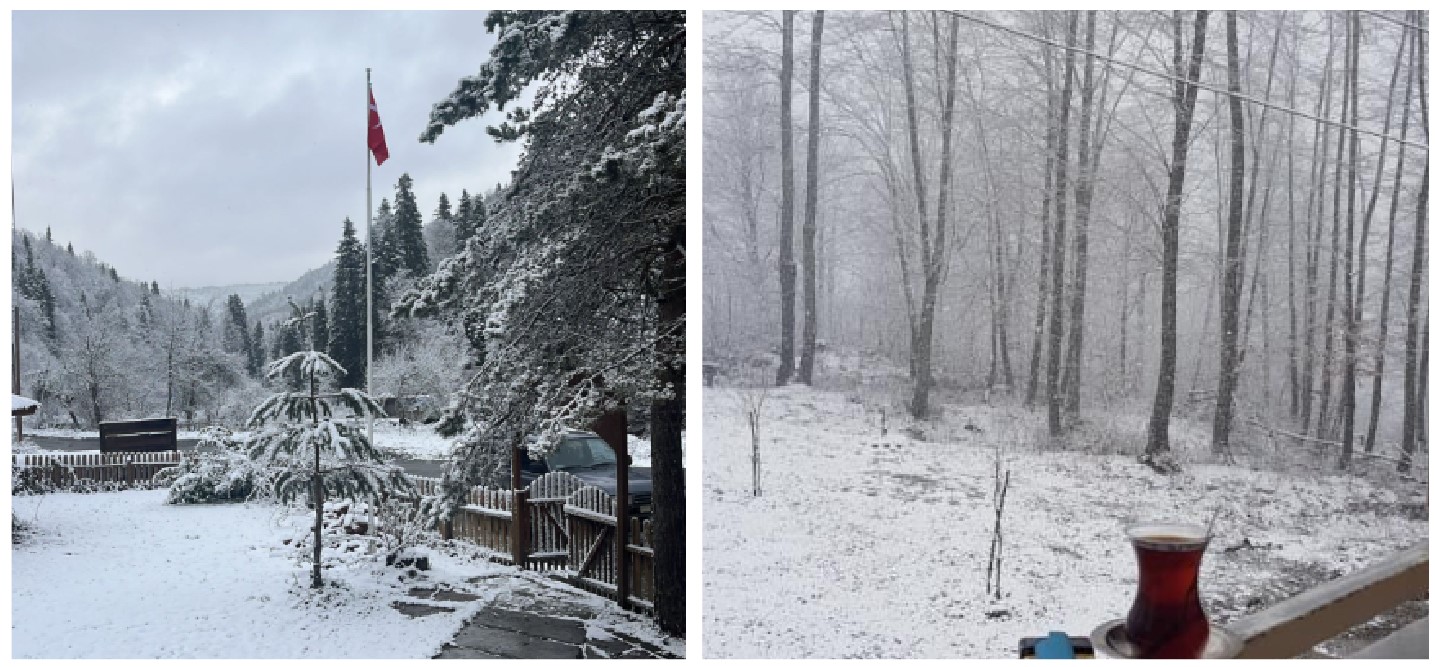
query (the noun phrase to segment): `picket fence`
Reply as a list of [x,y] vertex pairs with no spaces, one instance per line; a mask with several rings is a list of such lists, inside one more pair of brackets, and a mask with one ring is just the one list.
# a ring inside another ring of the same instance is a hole
[[88,490],[138,488],[150,488],[153,476],[161,470],[181,464],[182,454],[176,451],[137,453],[72,453],[12,454],[12,467],[19,477],[20,486],[49,489]]
[[[619,595],[619,567],[626,568],[628,606],[650,611],[656,594],[651,520],[630,516],[625,548],[621,552],[615,548],[617,519],[614,498],[599,488],[585,485],[579,478],[560,471],[541,476],[524,489],[514,490],[473,487],[448,523],[440,527],[445,537],[467,540],[490,550],[494,560],[550,574],[580,588],[617,600]],[[441,493],[440,479],[413,477],[417,492],[422,496],[435,496]],[[515,513],[520,515],[517,523],[524,529],[515,531]]]

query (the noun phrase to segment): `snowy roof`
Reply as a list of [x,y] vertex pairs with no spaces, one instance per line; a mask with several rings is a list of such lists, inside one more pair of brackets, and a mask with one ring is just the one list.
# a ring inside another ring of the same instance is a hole
[[38,402],[28,398],[12,394],[12,415],[19,413],[26,414],[34,411],[40,405]]

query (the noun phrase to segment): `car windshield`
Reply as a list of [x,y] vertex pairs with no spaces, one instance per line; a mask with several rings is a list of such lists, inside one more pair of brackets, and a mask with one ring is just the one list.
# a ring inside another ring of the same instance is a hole
[[557,447],[545,457],[550,469],[555,471],[569,469],[589,468],[602,465],[616,465],[616,456],[611,447],[598,436],[565,436]]

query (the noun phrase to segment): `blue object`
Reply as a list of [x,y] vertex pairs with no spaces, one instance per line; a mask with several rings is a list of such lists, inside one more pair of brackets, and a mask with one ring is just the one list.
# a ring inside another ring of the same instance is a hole
[[1038,641],[1035,646],[1035,659],[1075,659],[1074,649],[1068,635],[1063,632],[1050,632],[1047,637]]

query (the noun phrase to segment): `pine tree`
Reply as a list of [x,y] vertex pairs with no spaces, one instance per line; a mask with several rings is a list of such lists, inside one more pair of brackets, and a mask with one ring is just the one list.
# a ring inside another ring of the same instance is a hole
[[465,188],[461,198],[455,222],[455,226],[457,251],[462,252],[468,239],[472,238],[485,224],[487,217],[483,196],[477,193],[470,196]]
[[[413,487],[400,467],[384,464],[382,454],[368,441],[362,429],[346,421],[332,420],[336,407],[344,406],[360,417],[383,416],[382,408],[365,393],[348,387],[335,392],[320,393],[321,386],[336,378],[349,375],[341,365],[324,353],[312,350],[293,353],[270,364],[265,375],[270,378],[297,376],[302,379],[303,390],[272,395],[256,408],[248,425],[258,431],[250,446],[250,458],[275,468],[274,489],[279,498],[287,503],[306,493],[315,513],[312,548],[312,588],[322,588],[323,505],[325,498],[366,498],[373,502],[386,495],[412,495]],[[304,317],[290,319],[280,327],[286,331],[302,331]],[[352,227],[346,222],[346,240],[352,240]]]
[[245,307],[240,297],[236,294],[232,294],[227,297],[221,332],[221,340],[224,351],[244,355],[247,361],[252,347],[247,320],[247,315]]
[[375,284],[383,282],[396,273],[401,263],[401,256],[397,249],[394,227],[394,212],[388,200],[383,198],[373,220],[372,258],[374,263],[373,272]]
[[262,322],[256,320],[251,338],[251,346],[249,352],[249,358],[248,369],[252,376],[258,377],[268,359],[265,349],[265,334]]
[[467,190],[463,188],[455,216],[454,224],[455,228],[455,252],[463,252],[467,239],[472,237],[472,230],[469,225],[473,214],[473,202]]
[[406,173],[400,177],[396,189],[392,244],[398,260],[397,267],[415,276],[428,275],[429,265],[426,245],[423,238],[421,217],[412,188],[413,182],[411,177]]
[[327,308],[324,295],[321,291],[311,307],[313,315],[310,328],[311,332],[312,348],[321,351],[329,350],[329,343],[330,339]]
[[334,276],[332,320],[329,327],[329,353],[346,371],[341,377],[339,385],[350,388],[364,386],[366,349],[365,344],[366,316],[365,307],[365,269],[364,248],[356,238],[353,224],[345,218],[342,239],[336,252],[337,258]]
[[74,255],[74,251],[73,246],[71,243],[67,243],[66,250],[69,255],[73,257]]
[[51,229],[48,225],[45,231],[45,239],[48,244],[53,244],[53,239]]
[[159,295],[160,291],[157,281],[152,281],[150,288],[152,294]]
[[[397,300],[396,313],[448,310],[485,322],[486,360],[445,419],[461,412],[470,426],[461,443],[468,475],[490,475],[491,454],[508,452],[528,434],[552,434],[561,423],[581,427],[626,396],[651,395],[655,615],[661,628],[679,636],[685,631],[685,490],[680,439],[684,400],[686,93],[685,14],[680,11],[602,12],[494,11],[487,15],[485,27],[502,35],[477,75],[464,80],[449,97],[435,104],[421,141],[432,142],[449,126],[516,102],[531,83],[538,87],[536,109],[513,109],[489,134],[501,141],[525,141],[525,150],[510,186],[497,195],[493,219],[465,249]],[[551,438],[530,448],[552,446]]]

